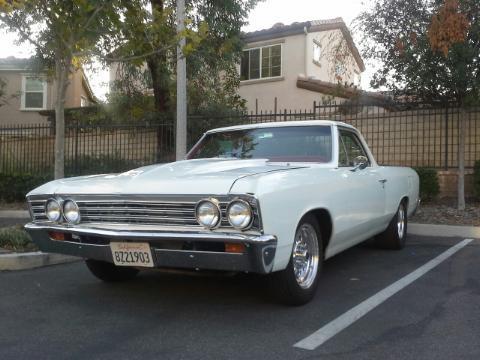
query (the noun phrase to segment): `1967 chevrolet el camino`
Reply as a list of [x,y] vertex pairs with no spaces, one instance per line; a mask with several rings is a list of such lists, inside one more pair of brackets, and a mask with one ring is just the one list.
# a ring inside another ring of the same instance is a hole
[[185,160],[167,164],[147,166],[119,174],[87,176],[52,181],[35,189],[27,195],[32,221],[26,228],[42,251],[75,255],[85,258],[87,266],[94,275],[104,281],[118,281],[133,278],[141,269],[154,267],[163,268],[208,269],[268,274],[274,287],[283,300],[291,304],[304,304],[314,296],[323,261],[354,245],[370,239],[383,248],[400,249],[404,247],[407,235],[407,218],[415,211],[419,201],[419,178],[411,168],[378,166],[364,139],[356,129],[343,122],[313,121],[271,123],[237,126],[208,131],[192,149]]

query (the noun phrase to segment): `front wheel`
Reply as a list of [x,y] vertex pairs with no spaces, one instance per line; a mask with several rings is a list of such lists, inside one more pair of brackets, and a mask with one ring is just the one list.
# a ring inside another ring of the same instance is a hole
[[321,271],[323,260],[323,249],[320,229],[316,220],[313,216],[305,216],[300,223],[296,230],[291,258],[286,269],[281,271],[276,272],[270,275],[274,293],[278,295],[282,301],[290,305],[302,305],[308,302],[314,297],[316,289],[318,285],[318,279]]
[[407,236],[407,227],[408,223],[407,214],[407,208],[406,201],[402,201],[399,206],[395,215],[392,219],[389,225],[385,231],[375,237],[375,245],[381,248],[399,250],[404,248],[406,242]]
[[126,267],[120,267],[108,262],[100,261],[99,260],[87,259],[85,262],[88,268],[93,275],[99,279],[106,282],[117,282],[131,280],[138,274],[139,270],[134,268]]

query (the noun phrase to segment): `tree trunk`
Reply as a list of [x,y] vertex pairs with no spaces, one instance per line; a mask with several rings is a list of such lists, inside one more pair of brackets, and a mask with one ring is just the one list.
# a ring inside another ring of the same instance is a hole
[[465,210],[465,188],[464,190],[465,182],[465,147],[466,125],[466,120],[467,114],[465,109],[463,106],[460,108],[459,119],[459,134],[458,157],[458,175],[457,198],[457,206],[458,210]]
[[[147,65],[151,75],[154,99],[155,109],[160,115],[160,118],[158,122],[164,122],[165,116],[168,112],[169,108],[169,94],[170,72],[168,69],[167,60],[167,55],[163,52],[149,57],[146,59]],[[165,142],[164,135],[160,125],[157,124],[157,141],[156,162],[158,162],[165,157],[161,155],[163,151],[162,143]],[[164,4],[163,0],[150,0],[151,5],[154,16],[154,22],[156,13],[161,14],[164,9]]]
[[58,57],[55,62],[56,99],[55,102],[55,151],[54,174],[54,179],[59,179],[64,177],[65,149],[65,118],[64,114],[66,90],[67,90],[69,79],[68,80],[70,59],[62,59]]
[[164,113],[168,110],[169,96],[169,73],[166,67],[166,56],[162,54],[161,55],[149,57],[147,60],[147,65],[151,74],[155,108],[159,113]]

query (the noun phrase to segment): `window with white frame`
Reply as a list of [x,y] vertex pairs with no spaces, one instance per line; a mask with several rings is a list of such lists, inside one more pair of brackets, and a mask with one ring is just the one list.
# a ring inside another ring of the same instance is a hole
[[320,63],[321,59],[321,47],[319,43],[315,41],[313,43],[313,61],[316,63]]
[[24,76],[22,79],[22,94],[21,103],[22,109],[27,110],[33,110],[46,109],[47,84],[45,80],[41,78],[29,76]]
[[87,98],[83,96],[81,96],[81,101],[80,105],[81,107],[85,107],[89,106],[89,103]]
[[255,48],[254,48],[243,51],[240,69],[241,80],[246,80],[277,77],[281,76],[281,57],[282,48],[281,44]]

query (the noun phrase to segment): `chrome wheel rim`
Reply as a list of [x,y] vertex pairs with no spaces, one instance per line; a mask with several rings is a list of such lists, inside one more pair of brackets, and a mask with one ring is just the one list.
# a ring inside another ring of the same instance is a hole
[[296,234],[293,248],[292,259],[295,278],[299,286],[304,289],[308,289],[313,283],[317,275],[319,260],[319,251],[317,234],[314,227],[310,224],[306,223],[301,225]]
[[405,214],[404,207],[402,206],[400,206],[399,210],[398,208],[397,221],[397,230],[399,239],[401,239],[404,237],[405,227]]

